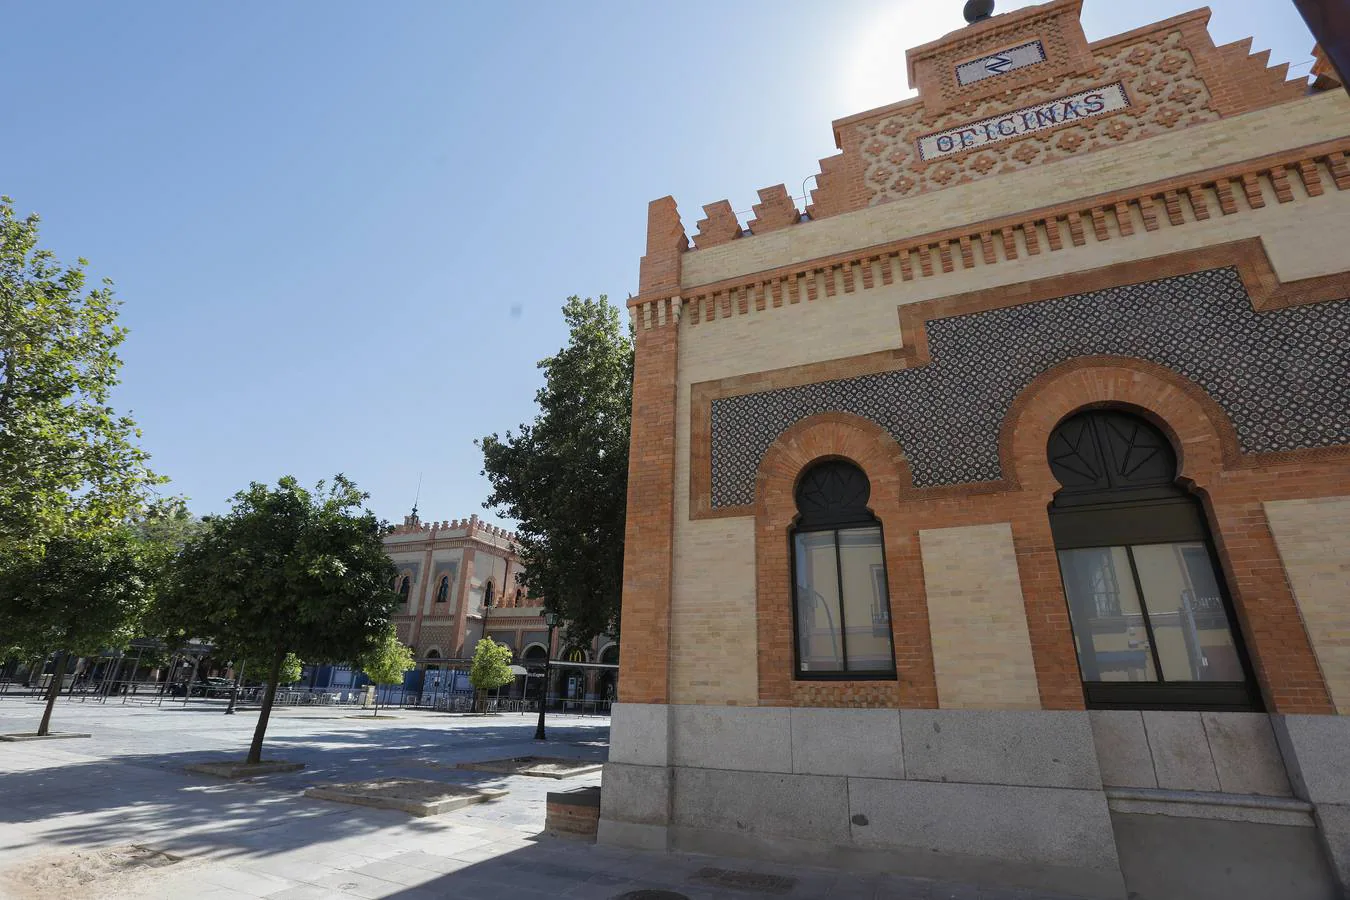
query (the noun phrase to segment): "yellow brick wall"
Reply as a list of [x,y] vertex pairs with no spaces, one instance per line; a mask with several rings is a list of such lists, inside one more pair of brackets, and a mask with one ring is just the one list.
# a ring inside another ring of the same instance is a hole
[[750,517],[686,522],[676,543],[671,617],[672,621],[670,686],[672,703],[756,705],[758,697],[754,522]]
[[682,321],[679,352],[681,385],[901,347],[897,308],[903,304],[1068,273],[1258,236],[1263,238],[1276,273],[1285,281],[1344,271],[1344,226],[1350,219],[1350,192],[1331,188],[1323,196],[1309,198],[1297,187],[1295,203],[1279,204],[1270,196],[1266,207],[1179,226],[1164,224],[1158,231],[1146,232],[1140,223],[1131,237],[1116,236],[1099,243],[1088,228],[1086,245],[1005,261],[988,266],[977,252],[975,267],[933,276],[883,285],[878,277],[875,288],[827,297],[822,289],[817,300],[795,304],[755,311],[752,303],[747,314],[694,325],[687,314]]
[[681,281],[684,288],[907,237],[1129,187],[1342,137],[1350,116],[1350,100],[1343,91],[1331,91],[1230,118],[1040,166],[771,232],[684,254]]
[[919,531],[935,670],[940,707],[948,708],[985,709],[1040,709],[1040,701],[1010,524],[995,524]]
[[1338,714],[1350,715],[1350,496],[1270,502],[1264,504],[1266,515],[1317,658]]

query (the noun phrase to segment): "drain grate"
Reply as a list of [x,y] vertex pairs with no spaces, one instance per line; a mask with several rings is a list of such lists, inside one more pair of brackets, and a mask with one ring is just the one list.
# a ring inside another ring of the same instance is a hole
[[690,878],[691,881],[738,890],[774,894],[787,894],[796,886],[796,879],[790,877],[772,874],[705,867]]

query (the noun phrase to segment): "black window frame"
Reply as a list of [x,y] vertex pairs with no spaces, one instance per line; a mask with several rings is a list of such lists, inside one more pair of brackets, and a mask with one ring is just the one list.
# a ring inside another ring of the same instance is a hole
[[[1060,579],[1072,627],[1072,616],[1059,553],[1067,550],[1124,547],[1129,561],[1131,578],[1139,601],[1158,681],[1146,682],[1086,681],[1077,652],[1079,637],[1074,633],[1076,659],[1088,709],[1263,712],[1264,705],[1241,625],[1214,542],[1211,529],[1198,498],[1178,482],[1175,449],[1166,434],[1133,410],[1106,407],[1079,411],[1065,418],[1054,430],[1048,443],[1052,447],[1061,429],[1083,417],[1127,417],[1148,428],[1171,455],[1171,481],[1151,478],[1133,486],[1123,482],[1084,490],[1060,489],[1048,509]],[[1203,546],[1214,577],[1236,653],[1245,677],[1241,682],[1165,681],[1147,601],[1134,558],[1134,547],[1195,542]],[[1100,447],[1105,432],[1094,433],[1104,459],[1108,451]],[[1115,481],[1121,477],[1119,472],[1107,475],[1105,480]]]
[[[794,680],[812,681],[898,681],[893,622],[890,601],[888,563],[886,559],[884,525],[866,505],[870,492],[870,484],[861,468],[844,460],[827,460],[813,465],[804,471],[796,492],[799,513],[787,533],[792,620],[793,670]],[[880,541],[882,574],[886,588],[885,617],[890,655],[889,669],[847,670],[848,660],[843,579],[839,535],[841,531],[864,530],[877,530]],[[840,621],[838,626],[844,670],[803,670],[801,658],[796,541],[800,534],[831,532],[836,566],[836,578],[840,595]],[[861,503],[847,507],[803,513],[800,493],[802,485],[813,471],[827,466],[848,466],[863,480],[865,487]]]

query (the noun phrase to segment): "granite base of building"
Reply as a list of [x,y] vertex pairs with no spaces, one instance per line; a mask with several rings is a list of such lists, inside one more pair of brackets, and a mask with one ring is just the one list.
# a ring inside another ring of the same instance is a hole
[[1337,717],[1193,713],[743,708],[620,704],[614,710],[610,763],[605,766],[598,840],[609,845],[728,854],[1058,891],[1088,897],[1328,898],[1340,896],[1350,838],[1350,774],[1333,760],[1350,739],[1350,721]]

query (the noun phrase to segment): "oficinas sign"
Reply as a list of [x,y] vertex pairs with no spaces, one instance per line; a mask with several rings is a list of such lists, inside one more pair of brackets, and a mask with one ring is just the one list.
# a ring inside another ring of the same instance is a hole
[[917,141],[920,158],[930,160],[986,145],[996,143],[1069,122],[1093,117],[1126,108],[1130,103],[1122,82],[1091,89],[921,137]]

